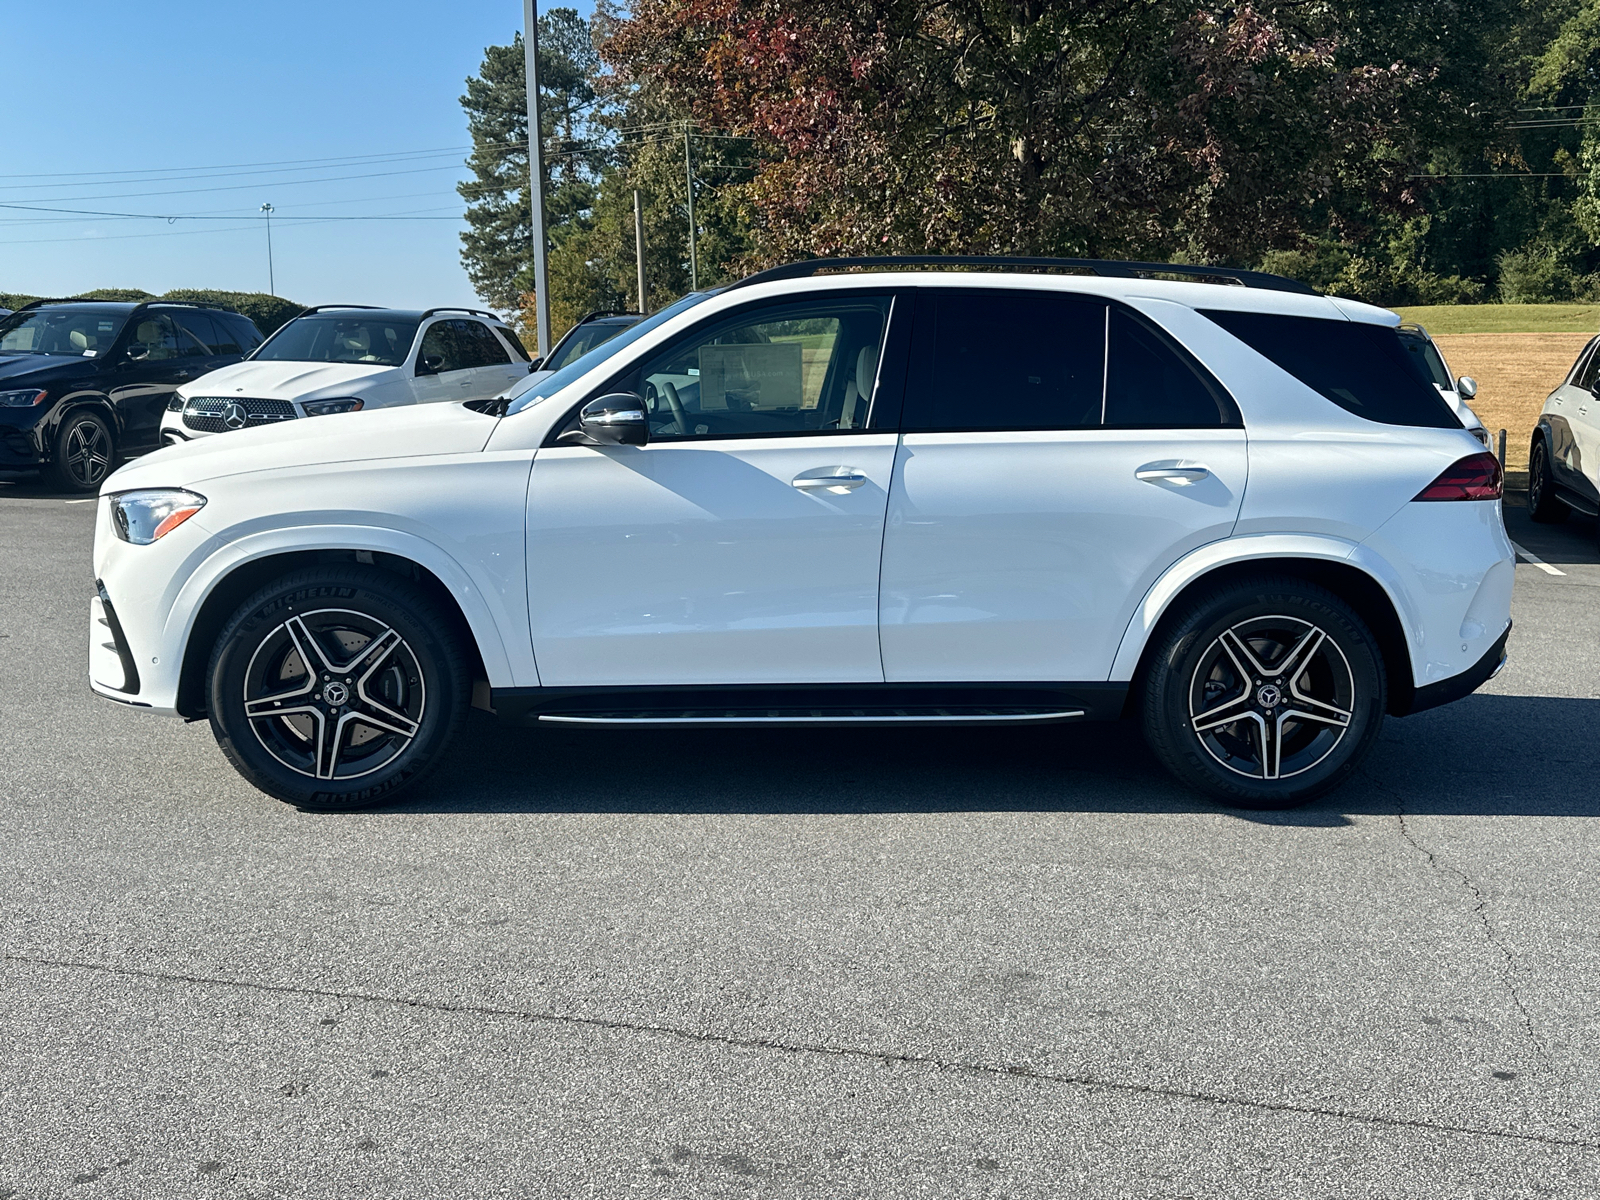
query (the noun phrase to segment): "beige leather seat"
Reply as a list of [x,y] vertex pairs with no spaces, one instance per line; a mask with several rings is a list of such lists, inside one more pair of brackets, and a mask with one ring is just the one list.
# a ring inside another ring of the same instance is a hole
[[847,383],[844,402],[838,428],[843,429],[856,427],[865,422],[877,371],[879,347],[873,343],[859,350],[853,375]]

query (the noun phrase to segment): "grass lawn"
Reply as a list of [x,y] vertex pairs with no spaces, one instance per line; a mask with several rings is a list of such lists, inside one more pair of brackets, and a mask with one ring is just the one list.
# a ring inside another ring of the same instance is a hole
[[1600,304],[1479,304],[1406,307],[1394,309],[1404,320],[1421,324],[1433,335],[1508,333],[1584,333],[1592,335],[1600,331]]

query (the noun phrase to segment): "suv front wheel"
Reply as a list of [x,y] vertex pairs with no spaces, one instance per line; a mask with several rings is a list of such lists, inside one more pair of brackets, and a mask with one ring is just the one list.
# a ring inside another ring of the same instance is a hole
[[1266,577],[1230,584],[1192,603],[1169,628],[1154,650],[1142,701],[1145,736],[1155,754],[1178,779],[1233,806],[1252,810],[1295,807],[1339,786],[1354,773],[1376,738],[1386,709],[1386,680],[1381,655],[1369,629],[1350,607],[1327,590],[1296,579]]
[[398,574],[378,567],[337,566],[301,571],[262,589],[240,606],[219,636],[208,669],[208,708],[214,736],[231,763],[257,788],[305,810],[344,810],[385,802],[422,779],[435,767],[468,708],[470,676],[454,626],[420,588]]
[[62,422],[56,436],[52,466],[55,482],[68,491],[94,494],[110,473],[115,463],[116,452],[113,433],[107,421],[98,413],[88,410],[70,413]]

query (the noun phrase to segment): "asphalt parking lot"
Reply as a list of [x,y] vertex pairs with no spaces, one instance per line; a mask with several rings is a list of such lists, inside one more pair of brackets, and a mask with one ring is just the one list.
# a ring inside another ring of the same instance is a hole
[[16,478],[0,487],[0,1198],[69,1197],[1600,1197],[1600,786],[1600,563],[1593,520],[1537,528],[1509,507],[1512,537],[1546,565],[1519,565],[1511,665],[1477,696],[1388,726],[1359,783],[1308,810],[1262,816],[1219,810],[1178,788],[1148,759],[1132,729],[657,733],[503,732],[481,713],[427,792],[396,808],[354,815],[304,816],[252,790],[229,769],[205,725],[160,721],[93,698],[83,676],[93,511]]

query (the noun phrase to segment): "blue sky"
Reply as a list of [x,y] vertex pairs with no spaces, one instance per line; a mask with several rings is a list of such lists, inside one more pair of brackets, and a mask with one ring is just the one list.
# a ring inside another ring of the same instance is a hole
[[[122,219],[0,208],[0,291],[56,295],[96,287],[268,289],[268,261],[261,203],[275,205],[273,244],[277,293],[304,303],[348,302],[413,306],[479,303],[459,263],[460,201],[454,191],[469,140],[459,98],[486,45],[508,43],[522,25],[522,0],[275,0],[271,5],[225,0],[49,0],[45,3],[0,0],[0,43],[8,65],[0,158],[0,204],[171,216],[203,214],[208,220]],[[431,219],[295,222],[292,217],[399,215]]]

